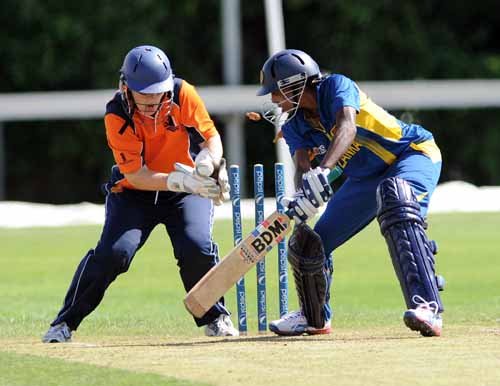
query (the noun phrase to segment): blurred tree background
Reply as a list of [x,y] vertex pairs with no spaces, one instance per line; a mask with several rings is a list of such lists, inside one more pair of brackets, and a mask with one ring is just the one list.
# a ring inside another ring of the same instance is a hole
[[[90,0],[68,4],[53,0],[2,0],[0,46],[1,92],[105,89],[117,87],[119,69],[125,53],[138,44],[152,44],[161,47],[171,59],[175,74],[198,86],[222,84],[222,50],[219,0],[152,1],[140,0],[130,3]],[[325,71],[342,73],[358,81],[461,78],[500,78],[500,15],[497,1],[485,0],[479,5],[458,1],[411,0],[403,2],[392,0],[360,1],[283,0],[287,47],[302,49],[311,54]],[[103,202],[98,186],[106,180],[113,161],[107,146],[102,121],[65,121],[5,123],[7,176],[7,199],[59,203],[86,201]],[[444,162],[441,181],[460,179],[479,185],[500,185],[500,127],[497,109],[469,110],[426,110],[409,112],[413,120],[432,130],[443,152]],[[263,1],[241,2],[243,42],[244,84],[257,84],[259,70],[267,56],[267,47]],[[262,161],[269,170],[274,161],[273,130],[264,124],[248,123],[246,129],[247,165]],[[223,137],[224,129],[221,117],[214,117]],[[406,112],[392,111],[398,116]]]

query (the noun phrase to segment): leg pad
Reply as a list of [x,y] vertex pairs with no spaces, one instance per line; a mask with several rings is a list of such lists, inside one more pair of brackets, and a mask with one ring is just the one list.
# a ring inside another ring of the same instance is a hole
[[413,300],[414,295],[418,295],[428,302],[435,301],[438,305],[440,313],[444,310],[440,297],[438,286],[444,287],[444,280],[436,278],[434,254],[437,250],[437,244],[428,240],[424,227],[425,222],[420,213],[420,207],[409,184],[404,179],[393,177],[382,180],[377,190],[377,202],[378,206],[377,217],[381,231],[387,243],[395,271],[400,283],[406,303],[408,308],[417,308]]
[[309,325],[316,328],[323,328],[325,324],[325,313],[324,309],[326,297],[330,282],[330,276],[325,266],[326,258],[320,236],[306,224],[301,224],[296,226],[294,232],[289,240],[288,259],[292,267],[297,291],[300,304]]

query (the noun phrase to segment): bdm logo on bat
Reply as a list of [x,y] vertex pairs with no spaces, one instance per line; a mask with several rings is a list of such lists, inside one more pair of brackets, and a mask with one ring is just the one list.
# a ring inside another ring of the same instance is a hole
[[251,243],[252,247],[254,248],[257,253],[261,253],[268,247],[272,246],[272,244],[278,242],[281,237],[282,233],[286,230],[287,224],[282,222],[283,219],[277,218],[272,224],[266,221],[259,225],[252,233],[255,238]]

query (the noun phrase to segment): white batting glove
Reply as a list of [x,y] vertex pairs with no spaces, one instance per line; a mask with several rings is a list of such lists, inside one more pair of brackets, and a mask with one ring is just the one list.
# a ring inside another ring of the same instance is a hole
[[216,180],[210,177],[204,177],[197,175],[192,167],[181,163],[175,163],[175,171],[168,174],[167,181],[167,186],[168,190],[176,192],[183,192],[200,195],[202,197],[209,198],[213,200],[217,199],[221,194],[221,190]]
[[195,169],[197,174],[204,177],[210,177],[213,173],[215,169],[215,161],[212,156],[208,148],[203,148],[197,155],[195,158]]
[[281,200],[281,204],[286,207],[289,212],[297,224],[301,224],[302,222],[306,222],[310,219],[316,216],[319,211],[317,207],[311,203],[311,202],[304,194],[303,190],[301,189],[295,193],[294,198],[284,197]]
[[328,181],[328,175],[331,171],[328,169],[322,169],[321,167],[317,167],[303,174],[302,179],[303,192],[308,199],[316,208],[320,207],[326,203],[333,195],[333,191]]

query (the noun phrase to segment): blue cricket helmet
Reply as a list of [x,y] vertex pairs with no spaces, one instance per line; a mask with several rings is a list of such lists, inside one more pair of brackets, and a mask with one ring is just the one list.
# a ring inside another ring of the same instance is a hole
[[294,49],[286,49],[276,53],[267,59],[262,68],[260,75],[261,88],[256,92],[259,97],[280,89],[279,83],[285,83],[289,78],[303,73],[307,79],[321,78],[321,73],[318,64],[306,53],[302,51]]
[[165,53],[160,49],[156,47],[148,45],[145,45],[136,47],[129,51],[125,58],[120,71],[121,76],[120,80],[132,90],[140,93],[149,94],[167,92],[173,92],[174,86],[174,78],[169,60]]

